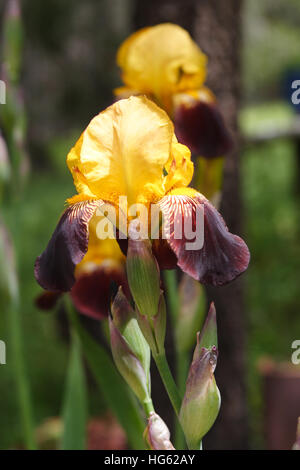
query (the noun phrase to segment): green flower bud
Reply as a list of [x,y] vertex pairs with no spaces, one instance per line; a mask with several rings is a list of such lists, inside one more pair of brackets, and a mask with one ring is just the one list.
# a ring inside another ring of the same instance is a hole
[[201,333],[197,335],[197,344],[195,350],[186,385],[186,389],[179,416],[188,444],[191,449],[199,449],[201,444],[202,439],[212,426],[219,412],[221,400],[220,393],[215,381],[214,372],[216,366],[218,353],[217,346],[216,312],[213,303],[211,306],[207,318]]
[[150,391],[150,349],[140,329],[133,310],[120,287],[112,305],[112,316],[109,320],[112,353],[116,366],[123,377],[142,403],[151,402]]
[[196,348],[197,354],[200,354],[200,350],[203,348],[209,349],[213,346],[218,346],[217,332],[216,311],[213,301],[210,306],[208,314],[203,327],[199,336],[198,341]]
[[155,316],[158,311],[158,306],[160,295],[160,278],[158,265],[156,260],[152,253],[151,242],[148,240],[135,240],[129,238],[128,242],[127,261],[127,273],[129,285],[131,292],[138,309],[142,315],[146,315],[150,318]]
[[182,427],[190,449],[199,449],[201,444],[201,440],[210,429],[214,423],[219,412],[221,400],[220,395],[213,373],[215,369],[217,360],[217,348],[213,347],[210,351],[203,347],[200,355],[193,359],[190,369],[186,385],[186,389],[179,416]]
[[175,450],[170,440],[170,432],[167,426],[163,420],[155,412],[151,412],[149,417],[147,426],[145,430],[144,437],[149,449],[154,450]]

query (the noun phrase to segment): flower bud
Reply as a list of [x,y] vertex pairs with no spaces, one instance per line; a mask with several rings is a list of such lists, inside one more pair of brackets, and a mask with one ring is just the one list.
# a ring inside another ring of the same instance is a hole
[[178,315],[175,327],[175,334],[176,346],[178,351],[189,351],[193,345],[196,334],[201,327],[204,320],[206,305],[206,300],[203,286],[197,281],[186,274],[184,274],[179,285],[179,304]]
[[151,412],[149,417],[147,426],[145,430],[144,437],[148,446],[152,450],[175,450],[170,440],[170,432],[164,421],[155,412]]
[[140,313],[151,318],[157,314],[160,295],[160,280],[158,264],[152,253],[151,242],[148,240],[135,239],[129,238],[128,242],[127,261],[127,273],[129,285],[132,295]]
[[109,318],[109,322],[112,354],[116,365],[119,371],[123,377],[142,403],[151,401],[150,392],[150,349],[140,329],[133,310],[120,287],[112,305],[112,318]]
[[210,305],[208,314],[204,324],[199,336],[195,352],[196,354],[196,351],[199,355],[202,348],[210,349],[214,346],[218,346],[217,334],[216,311],[213,301]]
[[212,304],[206,321],[201,334],[197,334],[197,344],[195,350],[186,385],[186,389],[179,416],[188,444],[191,449],[199,449],[202,439],[212,426],[219,412],[221,399],[219,391],[214,378],[214,371],[216,366],[218,351],[216,345],[217,335],[216,331],[215,308]]

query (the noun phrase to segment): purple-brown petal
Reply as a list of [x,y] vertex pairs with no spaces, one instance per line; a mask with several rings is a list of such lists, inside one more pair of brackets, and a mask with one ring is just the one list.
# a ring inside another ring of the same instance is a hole
[[75,282],[74,272],[75,266],[83,259],[88,247],[89,223],[96,209],[102,201],[93,200],[76,203],[66,209],[63,214],[45,250],[37,259],[35,263],[34,273],[37,281],[43,288],[53,291],[69,291]]
[[49,310],[53,309],[56,305],[57,302],[62,294],[62,292],[54,291],[56,292],[48,291],[43,291],[42,293],[35,298],[35,304],[39,309],[44,310]]
[[[173,195],[165,196],[159,203],[163,213],[170,224],[170,237],[167,241],[173,251],[177,257],[177,265],[187,274],[204,284],[210,284],[216,286],[220,286],[228,283],[233,280],[241,274],[247,269],[250,258],[250,254],[246,243],[239,237],[229,232],[227,227],[223,219],[219,213],[205,197],[200,195],[194,197]],[[186,243],[190,243],[194,240],[187,240],[184,234],[184,217],[189,217],[193,232],[196,232],[196,209],[201,204],[204,212],[203,222],[204,236],[204,243],[201,249],[195,250],[186,250]],[[181,219],[183,236],[179,239],[174,236],[174,222],[178,223]]]
[[126,278],[125,271],[121,268],[117,268],[103,267],[99,266],[99,267],[91,271],[79,275],[70,293],[74,305],[79,312],[90,317],[100,320],[108,316],[111,298],[111,284],[114,283],[118,286],[122,286],[125,294],[129,297],[129,290]]
[[176,107],[174,116],[175,132],[179,141],[189,147],[192,152],[205,158],[213,158],[223,156],[232,150],[233,146],[233,140],[225,124],[223,117],[215,104],[202,101],[195,101],[195,104],[191,105],[181,104]]

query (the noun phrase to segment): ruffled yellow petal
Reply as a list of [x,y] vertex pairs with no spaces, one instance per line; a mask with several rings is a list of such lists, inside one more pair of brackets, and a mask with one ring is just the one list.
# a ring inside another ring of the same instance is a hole
[[188,185],[191,181],[193,176],[194,168],[193,164],[191,160],[191,153],[189,149],[185,145],[178,143],[176,138],[174,136],[170,158],[165,167],[168,174],[165,178],[165,191],[168,192],[173,189],[180,187],[184,187]]
[[165,112],[145,97],[141,96],[118,101],[95,117],[90,123],[77,143],[67,157],[68,165],[73,175],[77,190],[117,205],[120,196],[127,196],[129,205],[137,202],[146,204],[159,199],[164,194],[163,177],[163,168],[169,159],[172,140],[174,134],[173,125]]
[[199,195],[203,197],[203,195],[196,190],[190,187],[179,187],[172,190],[168,193],[168,196],[187,196],[193,198]]
[[146,94],[153,94],[159,103],[169,111],[171,94],[187,89],[199,89],[205,80],[206,70],[206,57],[187,32],[175,24],[165,23],[139,31],[127,39],[121,46],[118,53],[117,61],[122,70],[122,77],[126,85],[133,89],[137,89]]
[[83,140],[83,133],[78,140],[75,145],[70,151],[67,157],[67,163],[68,167],[72,174],[75,187],[78,192],[82,197],[75,196],[67,202],[72,203],[79,202],[79,201],[96,197],[91,191],[89,187],[88,183],[83,174],[81,168],[80,156]]

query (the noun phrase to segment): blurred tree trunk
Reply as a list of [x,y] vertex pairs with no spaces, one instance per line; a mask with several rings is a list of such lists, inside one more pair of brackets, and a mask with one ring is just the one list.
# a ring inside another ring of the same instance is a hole
[[[241,14],[242,0],[227,0],[223,2],[216,0],[153,0],[149,2],[136,1],[135,16],[135,29],[165,21],[177,23],[188,30],[209,58],[207,83],[217,96],[221,110],[235,138],[236,148],[226,159],[221,211],[231,231],[240,234],[242,230],[242,206],[240,188],[240,171],[239,138],[237,126],[237,113],[240,101],[240,66]],[[245,381],[244,345],[245,337],[245,315],[243,285],[240,279],[225,287],[216,289],[208,289],[208,296],[215,301],[218,317],[220,355],[217,371],[217,379],[222,395],[222,407],[217,422],[205,440],[205,448],[232,449],[245,449],[248,445],[248,426]]]

